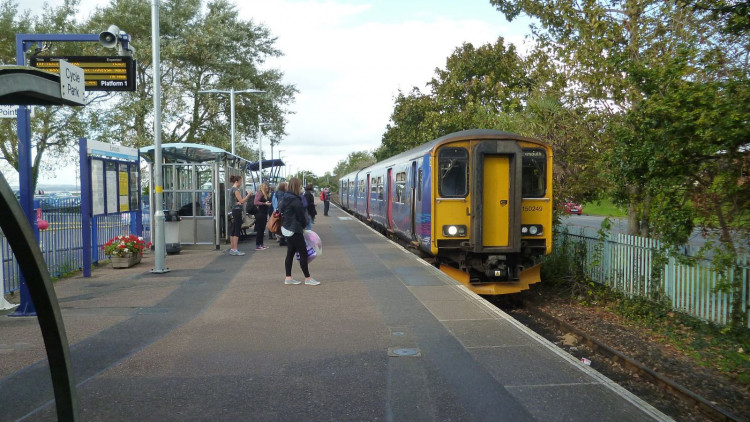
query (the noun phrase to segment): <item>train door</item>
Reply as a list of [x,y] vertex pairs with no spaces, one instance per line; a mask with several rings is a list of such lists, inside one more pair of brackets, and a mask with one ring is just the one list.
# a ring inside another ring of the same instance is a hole
[[356,211],[359,197],[359,187],[358,178],[355,177],[353,195],[353,206],[349,209]]
[[416,213],[418,209],[416,205],[417,201],[416,191],[417,181],[417,162],[413,160],[411,168],[411,194],[410,209],[411,223],[410,227],[412,240],[416,240]]
[[393,173],[393,169],[389,168],[387,172],[386,195],[385,199],[387,204],[386,215],[386,223],[388,229],[392,229],[392,206],[393,202],[392,197]]
[[368,173],[366,177],[366,188],[365,193],[366,197],[365,208],[366,213],[365,214],[368,219],[370,218],[370,212],[371,192],[371,188],[370,186],[371,182],[370,178],[370,174]]
[[346,197],[345,195],[346,203],[346,208],[349,209],[350,209],[350,203],[349,205],[350,199],[350,197],[352,193],[350,188],[351,182],[347,179],[346,183],[345,181],[346,187]]
[[482,245],[488,247],[501,247],[509,246],[510,217],[512,207],[510,201],[510,158],[506,155],[484,155],[483,176],[484,189],[483,212],[483,230]]

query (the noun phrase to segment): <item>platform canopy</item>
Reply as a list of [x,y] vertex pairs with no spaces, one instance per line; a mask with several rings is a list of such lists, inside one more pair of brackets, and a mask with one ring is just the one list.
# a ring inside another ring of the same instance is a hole
[[[234,167],[249,171],[259,171],[259,163],[249,161],[241,157],[234,155],[227,151],[217,147],[207,145],[188,143],[168,143],[162,145],[162,156],[166,163],[174,162],[197,163],[230,161]],[[150,163],[154,162],[154,146],[140,148],[140,155]],[[263,160],[263,168],[283,166],[284,162],[280,159]]]
[[37,105],[41,106],[60,105],[79,106],[83,105],[61,98],[60,78],[57,74],[26,66],[0,66],[0,105]]
[[[189,143],[168,143],[162,145],[162,158],[168,163],[194,163],[223,162],[228,161],[234,167],[246,170],[253,163],[243,158],[235,155],[227,151],[220,148],[208,145]],[[140,148],[140,155],[150,163],[154,163],[154,146]]]
[[[284,162],[280,159],[274,159],[270,160],[262,160],[262,169],[266,169],[274,167],[278,167],[285,166]],[[258,162],[254,162],[249,165],[249,170],[254,171],[259,171],[260,167]]]

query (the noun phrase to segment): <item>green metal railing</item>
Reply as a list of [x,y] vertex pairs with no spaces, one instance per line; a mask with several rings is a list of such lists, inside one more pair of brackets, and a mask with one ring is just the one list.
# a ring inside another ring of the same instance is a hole
[[619,234],[603,239],[586,235],[563,232],[555,234],[555,254],[569,253],[568,258],[575,260],[592,281],[606,285],[615,290],[630,296],[652,297],[657,293],[671,300],[673,309],[721,325],[728,324],[733,307],[735,290],[720,287],[740,282],[741,307],[750,328],[750,256],[740,257],[732,268],[723,273],[714,268],[710,261],[703,259],[690,264],[685,263],[676,256],[663,255],[660,242],[653,239]]

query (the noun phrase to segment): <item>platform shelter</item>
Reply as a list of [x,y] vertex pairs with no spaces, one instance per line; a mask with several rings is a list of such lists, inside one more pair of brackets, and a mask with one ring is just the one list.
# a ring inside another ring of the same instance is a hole
[[[220,239],[228,240],[229,213],[226,206],[231,185],[229,178],[233,175],[240,175],[247,180],[253,164],[257,164],[213,146],[188,143],[162,143],[163,201],[160,205],[167,216],[171,210],[179,215],[179,244],[184,245],[201,245],[214,244],[216,249],[220,249]],[[153,189],[154,183],[154,146],[140,148],[141,156],[148,162],[150,178],[149,187],[149,219],[152,224],[155,210]]]

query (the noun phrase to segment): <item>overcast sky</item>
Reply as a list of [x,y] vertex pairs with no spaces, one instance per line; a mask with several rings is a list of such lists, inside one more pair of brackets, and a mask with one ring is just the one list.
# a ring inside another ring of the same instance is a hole
[[[511,24],[485,0],[237,0],[240,17],[265,24],[277,39],[276,47],[285,54],[265,64],[285,73],[285,83],[294,84],[300,92],[291,108],[296,114],[288,116],[287,134],[273,154],[277,158],[281,149],[283,158],[294,170],[303,169],[322,175],[352,152],[378,148],[393,107],[393,100],[399,89],[406,92],[414,86],[423,89],[438,67],[444,68],[446,58],[462,43],[469,42],[477,46],[495,41],[500,36],[525,51],[524,38],[529,32],[527,20],[515,21]],[[90,10],[103,0],[83,0],[81,10]],[[21,9],[31,8],[44,0],[25,0],[21,2]],[[263,150],[264,158],[268,158],[271,152],[267,138]],[[127,33],[127,22],[115,23]],[[51,5],[61,4],[63,0],[48,0]],[[42,177],[43,183],[54,177]]]

